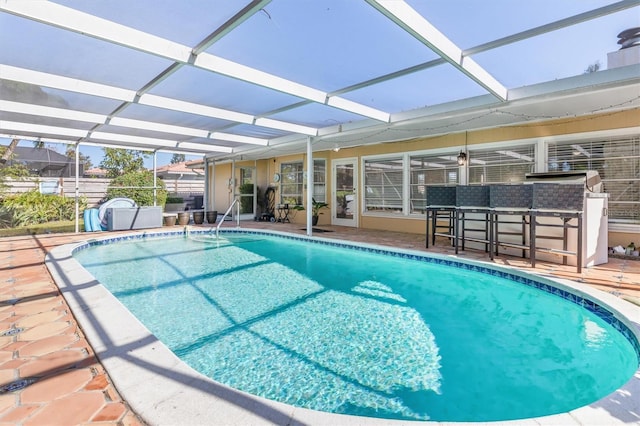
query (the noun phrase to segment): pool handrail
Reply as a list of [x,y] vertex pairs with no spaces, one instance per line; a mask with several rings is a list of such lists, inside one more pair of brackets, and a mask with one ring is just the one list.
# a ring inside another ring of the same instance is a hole
[[216,239],[218,239],[219,230],[221,226],[225,219],[231,211],[234,205],[238,204],[238,211],[236,215],[237,223],[237,227],[241,226],[240,225],[239,222],[240,214],[239,207],[240,207],[238,198],[235,198],[229,207],[220,220],[216,227]]

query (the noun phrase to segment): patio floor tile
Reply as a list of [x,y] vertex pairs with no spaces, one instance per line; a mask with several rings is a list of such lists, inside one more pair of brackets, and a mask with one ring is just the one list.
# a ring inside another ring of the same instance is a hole
[[102,408],[105,404],[104,396],[99,392],[82,392],[69,395],[59,399],[52,401],[46,405],[37,413],[24,422],[24,426],[39,426],[47,424],[54,425],[73,425],[78,424],[94,417]]
[[85,386],[92,378],[91,372],[87,369],[73,370],[57,375],[51,379],[41,379],[25,389],[21,394],[21,404],[46,402],[62,397],[84,388]]
[[79,337],[74,334],[64,334],[52,336],[31,342],[25,345],[19,349],[19,355],[22,357],[32,357],[41,356],[53,352],[61,350],[78,341]]

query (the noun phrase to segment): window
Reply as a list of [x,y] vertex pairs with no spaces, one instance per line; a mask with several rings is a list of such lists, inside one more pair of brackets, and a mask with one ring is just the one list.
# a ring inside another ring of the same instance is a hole
[[381,160],[365,160],[364,165],[364,178],[365,182],[364,209],[365,212],[383,212],[402,213],[403,205],[403,161],[401,157]]
[[252,167],[241,167],[240,170],[240,183],[241,185],[248,184],[252,184],[253,182],[253,178],[254,168]]
[[469,155],[469,184],[498,183],[511,183],[524,181],[526,173],[535,172],[535,144],[528,145],[512,146],[507,145],[497,148],[470,150]]
[[633,137],[602,141],[571,141],[548,144],[547,167],[549,172],[558,171],[581,170],[597,170],[602,180],[604,189],[609,195],[608,215],[611,222],[640,224],[640,137]]
[[282,163],[281,166],[280,197],[280,204],[301,205],[302,201],[304,187],[303,182],[303,162],[295,162],[293,163]]
[[316,201],[321,202],[327,202],[326,195],[326,159],[314,159],[314,182],[313,197]]
[[[302,205],[304,192],[304,178],[305,173],[302,162],[295,162],[291,163],[282,163],[280,171],[280,204]],[[314,179],[313,198],[317,201],[322,202],[326,202],[326,159],[314,159]]]
[[425,187],[428,185],[438,185],[449,184],[454,185],[459,183],[459,167],[456,160],[457,153],[433,155],[418,155],[410,157],[410,213],[420,213],[424,214],[426,192]]

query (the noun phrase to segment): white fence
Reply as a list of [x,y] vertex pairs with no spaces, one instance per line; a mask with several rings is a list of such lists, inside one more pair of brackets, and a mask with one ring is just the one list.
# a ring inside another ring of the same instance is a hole
[[[54,191],[66,197],[75,197],[75,178],[25,178],[23,179],[8,179],[4,182],[9,186],[8,193],[15,193],[27,192],[44,186],[47,191]],[[186,203],[193,206],[194,197],[200,195],[204,195],[204,180],[165,180],[164,182],[169,195],[182,197]],[[111,179],[97,178],[79,178],[79,195],[87,199],[88,207],[97,207],[104,198]]]

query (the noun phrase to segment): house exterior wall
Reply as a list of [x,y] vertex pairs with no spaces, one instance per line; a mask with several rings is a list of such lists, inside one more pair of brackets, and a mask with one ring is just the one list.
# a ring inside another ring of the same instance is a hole
[[213,210],[217,210],[220,216],[224,213],[229,206],[232,200],[229,183],[231,176],[231,163],[227,164],[218,164],[214,166],[215,173],[215,177],[212,181],[213,188],[209,196],[213,195],[213,201],[212,206]]
[[[560,120],[531,122],[515,126],[470,131],[466,136],[466,143],[469,148],[486,144],[504,143],[505,147],[525,140],[534,142],[543,141],[547,138],[555,138],[573,135],[595,133],[605,138],[608,133],[614,134],[622,129],[627,129],[635,135],[640,135],[640,108],[618,112],[568,118]],[[331,204],[331,160],[343,158],[358,158],[359,187],[357,191],[359,198],[363,192],[363,157],[447,148],[457,150],[465,147],[465,133],[457,133],[413,140],[342,149],[338,152],[330,151],[314,152],[314,159],[322,158],[326,159],[327,200]],[[424,215],[393,216],[381,214],[362,212],[362,202],[358,202],[358,226],[364,228],[416,233],[425,233]],[[264,188],[269,185],[280,187],[273,180],[273,174],[280,171],[281,163],[302,162],[306,174],[306,153],[259,160],[256,164],[257,170],[257,186]],[[640,224],[610,226],[609,235],[609,246],[640,241]],[[228,206],[231,201],[232,190],[228,186],[228,181],[231,177],[231,163],[225,163],[215,166],[216,196],[218,198],[218,189],[226,189],[222,202]],[[307,216],[300,211],[291,218],[294,223],[304,224]],[[331,216],[326,209],[320,220],[319,225],[331,223]],[[236,167],[255,165],[253,160],[249,162],[235,162]],[[276,205],[281,194],[276,192]],[[303,194],[306,204],[306,190]]]

